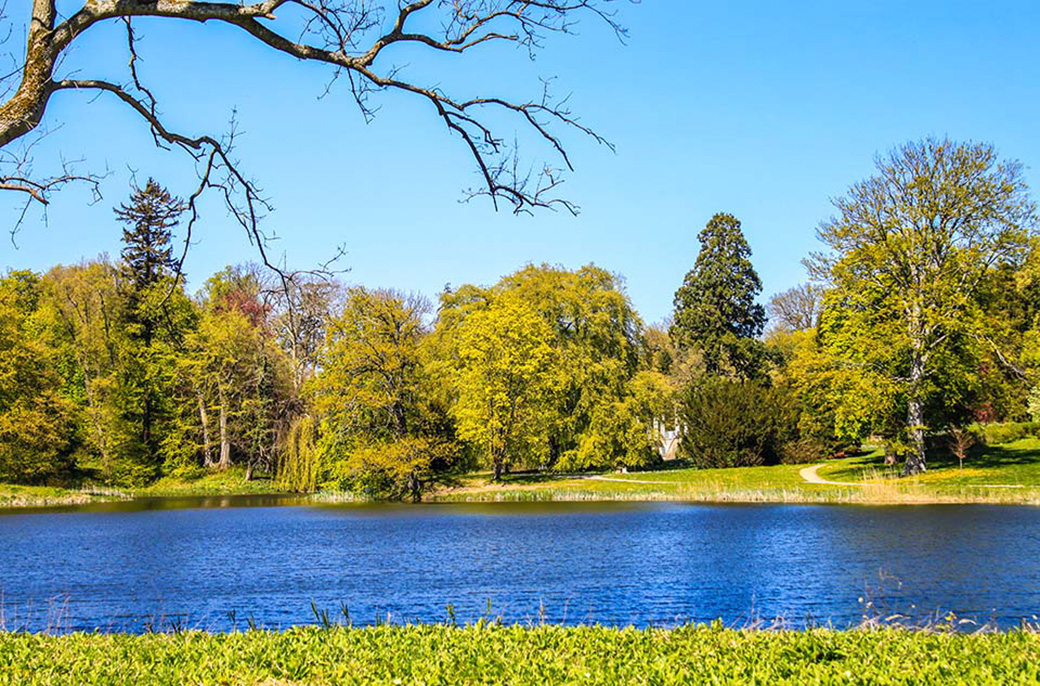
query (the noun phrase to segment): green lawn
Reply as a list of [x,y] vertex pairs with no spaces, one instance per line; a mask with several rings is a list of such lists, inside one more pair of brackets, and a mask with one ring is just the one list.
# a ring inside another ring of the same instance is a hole
[[538,626],[528,627],[481,624],[464,628],[441,626],[385,626],[361,629],[297,628],[282,632],[144,634],[76,634],[64,636],[0,633],[0,684],[433,684],[815,684],[1036,684],[1040,678],[1040,635],[1019,631],[971,635],[894,629],[782,631],[735,630],[712,626],[689,626],[671,630],[623,628]]
[[[960,468],[956,459],[950,456],[940,455],[929,457],[929,471],[913,479],[917,483],[937,488],[975,487],[993,485],[1011,485],[1035,488],[1040,486],[1040,441],[1036,438],[1027,438],[1005,445],[981,447],[965,460],[964,467]],[[882,454],[876,451],[863,456],[829,464],[820,470],[820,475],[827,479],[841,481],[847,480],[878,479],[892,480],[898,478],[898,469],[884,467]]]
[[914,478],[899,478],[898,469],[884,467],[882,453],[877,450],[853,457],[822,461],[819,476],[829,481],[849,482],[855,485],[808,484],[799,473],[806,465],[787,465],[726,469],[672,469],[636,473],[571,476],[529,476],[506,477],[502,484],[489,484],[488,474],[473,474],[451,488],[438,491],[431,498],[440,501],[579,500],[676,500],[733,502],[818,502],[896,504],[964,502],[983,502],[1040,504],[1040,440],[1031,437],[1011,444],[980,448],[960,469],[954,459],[940,457],[932,458],[928,473]]
[[285,492],[269,478],[257,478],[246,481],[244,468],[232,467],[223,471],[201,472],[197,475],[181,477],[165,477],[146,487],[127,489],[127,492],[134,496],[144,497],[226,495],[264,495]]
[[89,484],[77,487],[30,486],[0,483],[0,507],[39,507],[73,505],[128,499],[136,497],[183,497],[225,495],[267,495],[281,492],[277,485],[269,479],[245,480],[245,470],[236,466],[224,471],[204,472],[188,477],[165,477],[146,487],[124,488],[98,486]]

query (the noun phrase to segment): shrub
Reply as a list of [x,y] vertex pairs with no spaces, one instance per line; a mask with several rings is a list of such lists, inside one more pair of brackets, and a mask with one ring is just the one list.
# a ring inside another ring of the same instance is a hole
[[815,436],[801,436],[795,439],[784,442],[780,445],[780,463],[785,464],[804,464],[815,462],[832,453],[830,446]]
[[1016,441],[1026,437],[1029,434],[1026,423],[1000,423],[986,424],[981,427],[985,444],[990,445],[1000,445]]
[[792,395],[784,387],[770,387],[758,382],[741,382],[722,379],[703,379],[686,391],[680,403],[680,423],[682,427],[681,456],[700,468],[740,467],[787,462],[806,462],[817,458],[824,451],[816,439],[800,436],[798,429],[798,407]]

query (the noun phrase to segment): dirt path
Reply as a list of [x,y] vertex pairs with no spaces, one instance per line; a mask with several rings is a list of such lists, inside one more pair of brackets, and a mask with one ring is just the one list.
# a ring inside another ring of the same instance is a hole
[[851,482],[843,482],[827,480],[818,475],[818,470],[825,465],[820,464],[804,468],[799,471],[799,475],[808,483],[829,485],[852,486],[860,486],[864,485],[863,483]]
[[604,476],[595,475],[591,476],[586,476],[578,477],[593,480],[629,483],[650,484],[676,484],[676,481],[652,480],[644,480],[606,477]]
[[[827,480],[818,475],[818,470],[825,465],[821,464],[800,469],[799,475],[808,483],[829,485],[852,486],[865,486],[864,482],[844,482]],[[1024,488],[1025,486],[1021,484],[972,484],[971,486],[980,488],[1011,489]]]

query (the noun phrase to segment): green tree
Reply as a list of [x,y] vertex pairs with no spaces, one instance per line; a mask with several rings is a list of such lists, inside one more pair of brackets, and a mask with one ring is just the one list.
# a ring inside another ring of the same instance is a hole
[[125,373],[132,348],[123,319],[122,297],[118,270],[104,258],[71,266],[57,266],[48,271],[42,282],[44,294],[41,304],[41,319],[46,321],[59,353],[57,368],[63,380],[64,394],[78,405],[85,425],[82,432],[86,450],[84,466],[96,469],[105,480],[121,483],[139,482],[154,476],[149,467],[139,462],[140,426],[130,422],[124,409],[135,405],[133,386]]
[[172,254],[172,230],[187,207],[181,200],[173,196],[153,179],[149,178],[144,188],[135,188],[131,195],[130,202],[122,204],[114,210],[117,219],[125,225],[122,238],[124,245],[121,256],[126,272],[135,292],[143,292],[160,282],[177,267],[177,263]]
[[[617,276],[591,264],[574,271],[547,265],[529,265],[504,277],[491,289],[468,286],[443,294],[437,329],[442,378],[450,378],[457,417],[479,410],[482,416],[493,414],[476,388],[467,388],[463,382],[481,385],[480,373],[496,378],[510,377],[510,389],[503,398],[516,403],[531,417],[510,457],[497,456],[500,471],[513,464],[561,469],[644,466],[659,459],[660,425],[673,419],[667,411],[655,417],[643,394],[648,378],[635,380],[641,366],[657,354],[644,353],[642,325]],[[474,419],[459,433],[477,443],[493,468],[496,463],[489,446],[508,451],[513,423],[495,421],[486,426]],[[545,354],[530,360],[520,356],[497,356],[500,346],[508,348],[507,336],[514,336],[518,346],[530,345]],[[509,333],[493,331],[499,316],[511,321]],[[504,432],[496,438],[478,433],[496,426]],[[475,345],[483,352],[480,356],[463,354]],[[534,329],[520,332],[525,321]],[[508,366],[515,363],[521,366],[511,371]]]
[[988,275],[1004,264],[1019,264],[1036,229],[1036,212],[1018,162],[1001,160],[991,145],[929,139],[901,146],[876,162],[877,174],[852,186],[846,195],[833,201],[837,215],[820,225],[818,234],[831,253],[813,256],[813,270],[830,281],[834,292],[826,341],[847,363],[872,368],[898,387],[900,403],[905,406],[905,431],[910,444],[903,474],[918,474],[926,469],[925,436],[929,423],[928,403],[946,410],[980,357],[980,350],[993,344],[992,327],[980,302],[980,291]]
[[66,475],[73,466],[73,451],[76,441],[74,405],[62,394],[61,380],[56,371],[56,352],[49,344],[38,314],[42,293],[39,275],[26,271],[13,271],[0,281],[0,481],[40,483],[49,479]]
[[202,466],[226,470],[233,464],[244,465],[248,479],[257,470],[272,472],[277,464],[277,440],[288,424],[285,408],[291,389],[291,373],[288,359],[277,343],[268,321],[270,309],[264,302],[258,269],[247,267],[227,267],[207,281],[200,304],[202,312],[197,329],[187,336],[179,404],[183,411],[181,437],[175,442],[193,445],[193,454],[201,456]]
[[[657,453],[647,448],[649,437],[640,437],[638,447],[621,442],[590,440],[595,432],[602,439],[603,413],[612,408],[611,413],[616,419],[620,407],[630,399],[629,383],[639,369],[643,325],[616,275],[590,264],[573,271],[542,264],[538,266],[530,265],[503,278],[493,290],[520,298],[541,315],[551,332],[548,342],[557,354],[558,362],[553,371],[556,393],[549,438],[550,453],[546,466],[567,469],[620,464],[634,466],[652,461]],[[599,446],[594,451],[589,444]]]
[[[497,480],[514,465],[547,465],[550,454],[549,440],[553,421],[556,417],[554,391],[559,358],[552,346],[553,331],[543,316],[516,292],[480,293],[475,289],[460,289],[460,294],[446,294],[442,299],[440,334],[455,401],[452,409],[460,438],[474,446]],[[466,311],[463,317],[457,309]]]
[[687,274],[674,299],[675,312],[670,334],[680,350],[698,348],[703,356],[703,363],[707,373],[729,375],[741,378],[753,378],[761,375],[764,359],[764,348],[756,338],[762,333],[765,322],[765,309],[754,301],[763,289],[760,280],[750,260],[751,250],[741,230],[741,223],[731,214],[720,213],[714,215],[699,234],[700,249],[693,268]]
[[[124,247],[121,253],[122,291],[125,311],[123,324],[137,350],[128,360],[137,402],[126,411],[138,415],[141,429],[141,447],[147,459],[158,453],[158,442],[154,434],[154,425],[167,389],[163,389],[164,351],[160,349],[177,341],[181,334],[172,310],[175,306],[170,297],[180,289],[173,279],[177,264],[172,255],[172,230],[178,223],[180,215],[186,210],[186,205],[150,178],[144,188],[135,188],[129,202],[115,209],[116,219],[125,225],[122,238]],[[158,337],[162,338],[159,351],[153,345]]]
[[[437,404],[423,354],[429,330],[424,320],[430,306],[424,298],[392,291],[356,287],[347,290],[343,311],[326,323],[327,338],[320,355],[321,372],[311,383],[313,411],[320,420],[317,454],[319,465],[316,480],[382,497],[420,499],[422,491],[430,485],[435,474],[450,465],[457,451],[445,410]],[[289,464],[289,472],[308,477],[308,470]],[[309,458],[297,450],[296,457]]]

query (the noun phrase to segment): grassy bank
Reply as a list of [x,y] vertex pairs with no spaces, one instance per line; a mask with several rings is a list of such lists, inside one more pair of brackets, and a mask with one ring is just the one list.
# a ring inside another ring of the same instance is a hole
[[11,484],[0,484],[0,508],[39,507],[78,505],[94,502],[100,502],[127,497],[123,492],[117,489],[95,488],[87,486],[73,488],[45,486],[30,486]]
[[[999,503],[1040,505],[1040,439],[1028,438],[1010,444],[980,448],[961,468],[954,459],[933,457],[927,473],[913,478],[899,478],[898,468],[885,467],[880,451],[822,462],[817,474],[820,478],[841,484],[808,483],[801,473],[806,464],[724,469],[674,468],[627,474],[608,473],[571,475],[547,474],[507,475],[501,483],[490,483],[490,473],[473,473],[456,478],[450,486],[440,487],[425,497],[429,502],[484,502],[617,500],[621,501],[672,500],[703,502],[756,502],[880,504]],[[92,487],[70,488],[36,487],[0,484],[0,507],[37,507],[77,504],[138,497],[183,497],[233,495],[266,495],[280,493],[278,484],[266,478],[246,481],[243,469],[233,468],[223,472],[201,473],[194,477],[166,477],[144,488],[122,489]],[[309,499],[316,503],[346,502],[358,499],[351,494],[319,493]]]
[[630,684],[738,683],[787,684],[911,683],[1028,684],[1040,682],[1040,636],[1020,631],[970,635],[889,629],[866,631],[813,630],[804,632],[740,630],[695,626],[670,630],[548,626],[530,628],[481,625],[462,628],[439,626],[388,626],[360,629],[297,628],[277,633],[259,631],[225,634],[199,633],[128,635],[81,634],[60,636],[0,633],[0,684],[363,684],[549,683]]
[[522,475],[506,477],[501,484],[490,484],[487,474],[470,475],[451,488],[440,489],[431,496],[431,500],[457,502],[504,501],[673,500],[712,502],[773,502],[882,504],[993,503],[1040,504],[1040,439],[1030,438],[1009,444],[982,448],[960,468],[955,460],[934,457],[926,474],[910,478],[899,478],[898,469],[884,466],[881,451],[823,462],[817,476],[840,484],[808,483],[801,474],[806,465],[787,465],[725,469],[672,469],[638,473],[585,475]]
[[74,505],[152,497],[183,497],[237,495],[268,495],[284,492],[270,479],[245,480],[245,469],[234,467],[225,471],[203,472],[191,476],[165,477],[147,486],[139,487],[115,487],[99,486],[88,482],[74,486],[57,487],[53,486],[30,486],[11,484],[0,484],[0,507],[41,507]]

